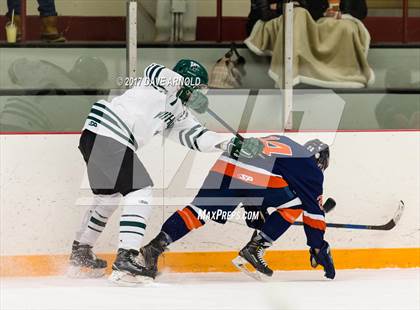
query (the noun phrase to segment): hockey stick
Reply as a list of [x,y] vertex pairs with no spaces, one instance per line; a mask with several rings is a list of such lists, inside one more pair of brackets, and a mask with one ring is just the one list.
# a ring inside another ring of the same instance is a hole
[[[255,105],[259,91],[255,89],[251,89],[249,92],[247,100],[245,105],[245,109],[239,125],[239,128],[246,131],[249,124],[250,118],[253,111],[255,107]],[[209,108],[208,107],[207,111],[210,115],[229,131],[236,136],[239,140],[244,141],[244,137],[240,134],[227,123],[219,116],[213,111]]]
[[323,207],[322,207],[325,213],[328,213],[334,209],[336,205],[336,201],[332,198],[328,198],[323,205]]
[[[323,205],[322,208],[325,213],[328,213],[334,209],[336,205],[336,201],[332,198],[331,197],[327,199]],[[260,215],[263,219],[264,221],[266,220],[264,215],[262,211],[260,211]]]
[[209,108],[208,107],[207,112],[216,120],[229,131],[242,141],[244,141],[244,137],[235,130],[220,117],[213,111]]
[[[327,227],[338,228],[352,229],[373,230],[378,230],[387,231],[393,229],[396,225],[400,219],[404,210],[405,206],[403,201],[401,200],[399,203],[397,210],[394,216],[391,220],[386,223],[382,225],[367,225],[355,224],[333,223],[327,223],[326,225]],[[294,225],[297,225],[302,226],[304,222],[295,222]]]
[[[328,198],[325,202],[323,206],[324,212],[327,213],[331,212],[335,208],[336,204],[335,200],[332,198]],[[234,220],[228,219],[227,221],[231,223],[243,226],[245,226],[250,227],[245,224]],[[262,216],[265,221],[265,217],[264,214],[260,211],[260,216]],[[242,207],[244,205],[240,204],[239,203],[238,207]],[[258,231],[257,229],[256,231]]]
[[[239,128],[245,129],[245,132],[249,124],[250,117],[253,110],[254,110],[256,101],[258,94],[258,92],[260,91],[251,89],[249,92],[247,100],[245,105],[245,109],[239,125]],[[240,141],[244,141],[244,137],[235,130],[227,123],[213,111],[209,108],[208,107],[207,111],[210,115],[229,131],[237,137]],[[243,128],[243,125],[246,125],[245,128]]]
[[[216,120],[230,132],[236,136],[239,140],[243,142],[245,138],[235,130],[227,123],[213,111],[209,108],[207,108],[207,112]],[[255,97],[255,95],[250,95],[249,98],[251,98]],[[252,99],[249,99],[249,101],[252,105]],[[258,155],[263,158],[265,157],[261,154]]]

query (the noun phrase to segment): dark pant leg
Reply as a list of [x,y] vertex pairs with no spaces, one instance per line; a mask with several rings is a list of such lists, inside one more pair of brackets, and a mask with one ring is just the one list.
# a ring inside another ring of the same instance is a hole
[[57,16],[56,7],[55,9],[55,4],[54,0],[38,0],[38,4],[39,4],[38,10],[40,14],[40,16],[44,17],[49,16]]
[[116,187],[117,192],[120,192],[124,196],[132,192],[148,187],[153,187],[153,182],[149,174],[144,166],[136,154],[131,149],[127,147],[124,156],[119,173],[117,178]]
[[264,201],[264,208],[272,207],[277,209],[276,211],[272,212],[266,220],[261,229],[261,234],[267,241],[274,242],[287,231],[294,222],[302,213],[302,207],[301,202],[289,187],[283,187],[285,188],[267,190],[267,195]]
[[7,16],[11,17],[13,9],[15,15],[20,15],[20,0],[7,0],[8,11]]
[[198,208],[202,211],[201,214],[206,216],[206,218],[222,224],[226,223],[228,218],[239,204],[246,202],[248,198],[245,189],[237,187],[233,182],[237,182],[229,176],[216,172],[210,171],[198,193],[191,203],[194,207]]
[[113,182],[109,179],[107,175],[103,173],[100,167],[96,165],[93,161],[87,163],[87,171],[89,183],[92,191],[95,195],[111,195],[117,193],[115,186],[112,186]]
[[117,142],[105,137],[99,136],[85,129],[82,133],[79,144],[79,148],[87,165],[87,170],[90,186],[94,194],[100,194],[107,195],[117,193],[116,186],[119,171],[123,161],[125,152],[125,147]]
[[315,201],[313,204],[304,205],[303,220],[305,233],[307,237],[307,245],[313,248],[321,248],[324,243],[324,236],[326,228],[325,217],[325,213]]
[[123,196],[129,193],[150,186],[154,185],[149,175],[135,153],[128,147],[110,138],[94,134],[88,130],[84,130],[80,139],[79,148],[87,165],[88,177],[93,193],[106,195],[120,192]]
[[233,211],[242,200],[238,191],[229,189],[231,177],[215,172],[210,172],[207,176],[202,186],[191,204],[177,211],[168,218],[162,226],[161,231],[165,233],[169,238],[171,243],[176,241],[183,237],[193,230],[199,228],[205,224],[207,220],[212,220],[223,224],[226,222],[228,213]]

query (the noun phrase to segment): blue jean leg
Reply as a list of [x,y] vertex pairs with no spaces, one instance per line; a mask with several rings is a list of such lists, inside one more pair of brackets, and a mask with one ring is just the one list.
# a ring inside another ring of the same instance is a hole
[[[38,6],[39,4],[38,10],[40,14],[40,16],[44,17],[47,16],[56,16],[57,14],[54,0],[38,0]],[[20,15],[21,8],[20,5],[20,0],[7,0],[8,9],[8,13],[6,14],[10,17],[12,14],[13,9],[15,13],[15,15]]]
[[7,4],[8,8],[7,16],[11,16],[14,9],[15,16],[16,15],[20,15],[20,0],[7,0]]
[[54,0],[38,0],[39,7],[38,8],[39,13],[40,11],[40,15],[41,17],[52,16],[57,16],[56,7],[55,9],[55,4]]

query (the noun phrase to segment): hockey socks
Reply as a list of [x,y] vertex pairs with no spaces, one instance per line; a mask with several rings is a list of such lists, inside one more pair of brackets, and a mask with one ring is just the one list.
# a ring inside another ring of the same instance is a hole
[[161,231],[165,233],[170,239],[171,243],[176,241],[180,239],[187,234],[192,230],[200,227],[206,223],[203,220],[198,218],[198,214],[199,210],[195,207],[190,205],[176,212],[166,220],[162,227]]
[[120,199],[120,194],[115,194],[113,195],[94,195],[93,202],[91,208],[86,211],[85,215],[80,228],[76,235],[75,240],[82,245],[94,246],[97,240],[104,229],[106,225],[108,220],[114,212],[118,207]]
[[122,202],[123,208],[120,221],[119,248],[128,250],[132,249],[138,251],[142,244],[148,219],[152,210],[151,201],[152,203],[152,191],[151,186],[143,189],[130,193],[123,197]]

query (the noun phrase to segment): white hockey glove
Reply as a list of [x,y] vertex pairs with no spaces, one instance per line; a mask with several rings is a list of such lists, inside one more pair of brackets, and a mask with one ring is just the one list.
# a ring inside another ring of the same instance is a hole
[[243,140],[243,141],[236,137],[234,137],[228,142],[226,151],[232,156],[236,158],[240,157],[249,158],[249,159],[254,158],[262,153],[264,146],[260,140],[256,138],[247,138]]
[[185,104],[187,107],[201,114],[205,113],[207,110],[209,103],[207,96],[200,90],[198,89],[194,89],[189,98]]

